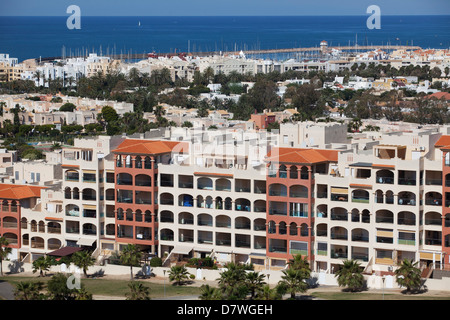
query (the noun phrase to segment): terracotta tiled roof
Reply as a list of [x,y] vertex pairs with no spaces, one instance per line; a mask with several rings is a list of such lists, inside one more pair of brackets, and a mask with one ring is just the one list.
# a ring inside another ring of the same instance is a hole
[[173,151],[184,152],[188,152],[188,144],[184,142],[169,141],[149,140],[130,139],[126,139],[112,152],[116,153],[139,154],[144,154],[155,155],[160,154],[169,153]]
[[311,164],[331,161],[332,162],[337,162],[338,158],[338,150],[307,149],[297,148],[281,148],[274,148],[267,154],[266,159],[267,161],[271,161],[283,163]]
[[40,190],[45,188],[45,187],[25,185],[5,184],[0,184],[0,198],[5,199],[12,199],[17,200],[36,197],[40,197]]
[[425,98],[434,98],[439,99],[439,100],[443,98],[447,101],[450,100],[450,93],[444,92],[437,92],[426,96]]
[[450,144],[450,135],[444,135],[439,138],[439,140],[435,143],[435,147],[442,147],[449,146]]

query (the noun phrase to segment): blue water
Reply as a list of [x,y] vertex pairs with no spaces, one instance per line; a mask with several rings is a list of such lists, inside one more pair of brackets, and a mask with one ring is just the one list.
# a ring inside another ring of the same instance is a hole
[[366,25],[367,16],[347,16],[343,17],[333,16],[243,17],[81,17],[81,30],[69,30],[65,24],[68,17],[0,17],[0,53],[9,53],[11,57],[17,57],[20,61],[31,58],[62,56],[64,46],[66,56],[89,52],[117,54],[152,52],[178,52],[243,50],[277,48],[304,47],[314,47],[319,45],[320,41],[325,40],[332,46],[355,44],[356,38],[359,45],[412,44],[427,48],[450,48],[450,16],[381,16],[381,29],[369,30]]

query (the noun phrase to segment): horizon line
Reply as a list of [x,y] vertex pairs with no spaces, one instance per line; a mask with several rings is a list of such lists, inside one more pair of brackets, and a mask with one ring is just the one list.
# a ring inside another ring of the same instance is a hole
[[[371,15],[369,14],[317,14],[291,15],[287,14],[273,15],[247,15],[249,14],[241,15],[96,15],[84,14],[81,16],[88,17],[344,17],[349,16],[362,17],[366,17]],[[407,16],[450,16],[450,14],[445,14],[437,13],[435,14],[382,14],[382,16],[400,16],[398,17]],[[4,15],[0,14],[0,17],[66,17],[69,15]]]

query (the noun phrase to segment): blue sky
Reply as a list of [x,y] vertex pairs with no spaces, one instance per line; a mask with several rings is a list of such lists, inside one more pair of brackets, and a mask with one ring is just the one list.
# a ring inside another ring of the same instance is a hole
[[69,5],[78,5],[81,10],[81,14],[87,16],[218,16],[245,16],[256,15],[261,16],[270,15],[367,15],[366,10],[369,5],[378,5],[381,9],[381,13],[387,15],[450,15],[450,0],[312,0],[211,0],[96,0],[0,0],[0,16],[67,16],[66,10]]

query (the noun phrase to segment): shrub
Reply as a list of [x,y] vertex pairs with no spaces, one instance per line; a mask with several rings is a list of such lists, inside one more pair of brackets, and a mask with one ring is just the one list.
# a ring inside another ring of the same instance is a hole
[[151,258],[150,262],[150,266],[153,267],[161,267],[162,265],[162,259],[158,257],[154,257],[152,258]]

